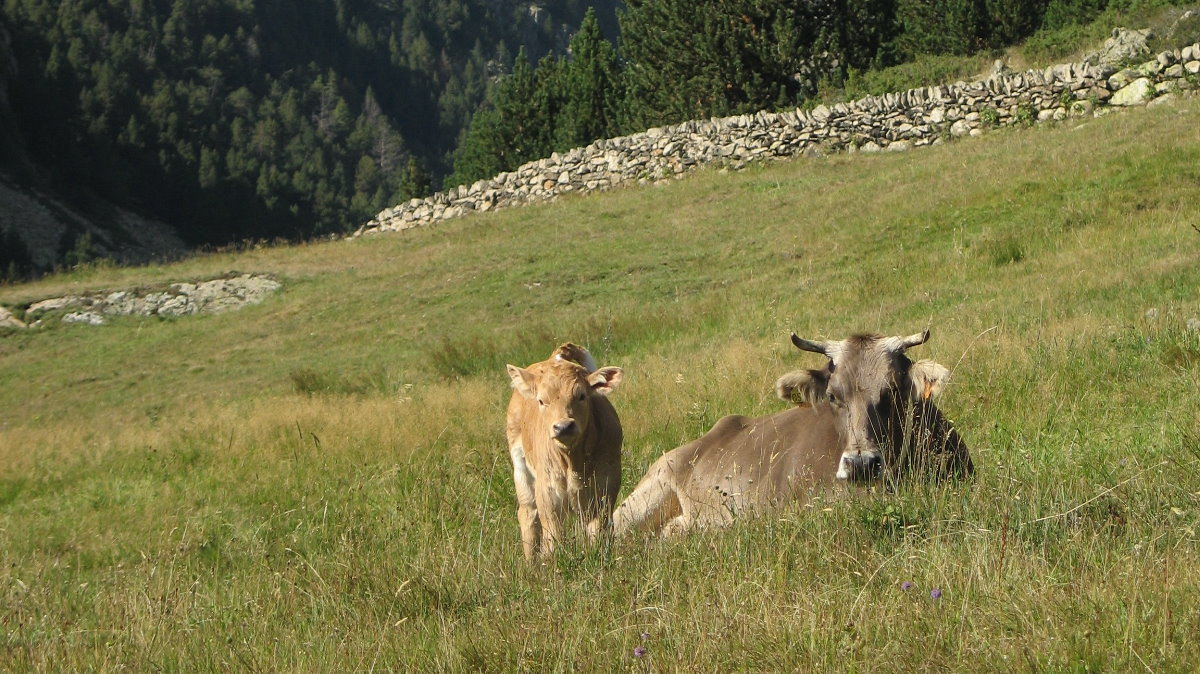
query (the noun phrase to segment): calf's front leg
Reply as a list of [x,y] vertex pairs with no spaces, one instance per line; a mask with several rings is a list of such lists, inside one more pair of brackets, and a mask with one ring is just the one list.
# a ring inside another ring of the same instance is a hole
[[525,459],[523,448],[520,443],[514,443],[510,448],[514,471],[514,483],[518,507],[517,517],[520,527],[525,559],[532,560],[538,554],[542,538],[542,529],[535,494],[535,478]]
[[562,537],[562,513],[559,503],[561,499],[556,499],[547,480],[539,480],[535,486],[536,507],[540,523],[541,539],[540,553],[543,558],[551,556],[554,549]]

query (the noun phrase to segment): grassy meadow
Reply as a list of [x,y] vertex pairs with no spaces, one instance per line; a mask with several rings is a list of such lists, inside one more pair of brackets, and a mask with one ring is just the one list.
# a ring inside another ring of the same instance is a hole
[[[265,303],[232,313],[172,320],[121,318],[101,327],[56,324],[0,337],[0,671],[442,671],[455,672],[882,671],[1191,671],[1200,658],[1200,332],[1187,327],[1200,303],[1200,98],[1115,115],[989,135],[912,152],[796,160],[727,173],[710,169],[678,181],[467,217],[441,226],[361,239],[208,254],[167,266],[83,269],[0,290],[0,303],[16,306],[69,291],[117,289],[210,277],[232,270],[274,274],[285,286]],[[625,383],[612,397],[626,428],[624,496],[656,456],[703,433],[725,413],[766,414],[782,409],[770,390],[777,375],[822,361],[791,347],[787,334],[837,339],[862,330],[906,335],[930,327],[933,338],[913,356],[938,359],[955,373],[941,403],[973,451],[975,479],[887,494],[837,491],[805,507],[670,541],[626,540],[600,550],[569,544],[547,565],[527,566],[522,557],[502,417],[509,392],[504,363],[529,364],[566,339],[588,345],[600,363],[625,367]]]

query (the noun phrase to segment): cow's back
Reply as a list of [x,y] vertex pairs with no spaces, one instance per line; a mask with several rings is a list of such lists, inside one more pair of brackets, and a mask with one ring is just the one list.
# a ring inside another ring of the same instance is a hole
[[705,436],[660,456],[616,513],[618,531],[622,532],[649,527],[667,534],[694,526],[724,526],[744,512],[762,510],[790,500],[806,501],[811,494],[831,487],[840,455],[837,427],[832,413],[827,406],[797,407],[764,417],[727,416],[718,421]]
[[840,455],[834,418],[826,406],[816,407],[793,407],[775,414],[757,418],[731,416],[718,421],[711,431],[688,447],[688,461],[692,466],[688,489],[692,493],[712,492],[742,505],[754,507],[770,505],[782,499],[794,498],[796,491],[813,488],[817,483],[831,482]]

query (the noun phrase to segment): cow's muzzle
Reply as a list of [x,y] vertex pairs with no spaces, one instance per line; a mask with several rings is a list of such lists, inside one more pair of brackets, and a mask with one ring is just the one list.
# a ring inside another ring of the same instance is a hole
[[579,433],[579,425],[572,419],[565,419],[556,423],[552,427],[552,431],[554,439],[563,439],[575,436]]
[[868,453],[867,454],[843,455],[836,478],[853,482],[862,482],[876,480],[881,476],[883,467],[881,458],[878,454]]

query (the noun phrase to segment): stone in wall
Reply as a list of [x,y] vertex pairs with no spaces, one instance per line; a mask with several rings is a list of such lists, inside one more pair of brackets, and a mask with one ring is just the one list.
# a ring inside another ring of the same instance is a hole
[[1126,106],[1139,105],[1147,102],[1155,96],[1155,86],[1148,77],[1140,77],[1114,92],[1107,104],[1114,106]]

